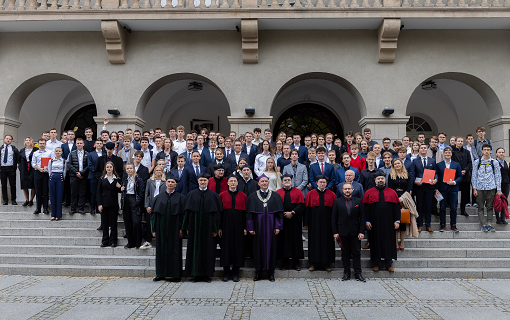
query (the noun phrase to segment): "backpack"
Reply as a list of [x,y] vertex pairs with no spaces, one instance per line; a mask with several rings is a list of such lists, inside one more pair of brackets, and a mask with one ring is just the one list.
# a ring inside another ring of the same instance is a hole
[[[491,159],[490,165],[492,168],[493,174],[495,174],[495,169],[493,161],[495,160]],[[479,162],[477,168],[479,171],[481,164],[481,159],[479,159]]]

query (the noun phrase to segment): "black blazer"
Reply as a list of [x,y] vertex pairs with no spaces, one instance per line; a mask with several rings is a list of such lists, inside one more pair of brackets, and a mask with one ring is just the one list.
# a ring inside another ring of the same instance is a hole
[[[134,191],[136,196],[135,205],[136,206],[137,206],[144,203],[145,197],[145,182],[139,177],[141,176],[136,175],[135,180]],[[121,200],[122,208],[124,208],[126,195],[127,195],[128,176],[127,174],[123,177],[121,185],[125,187],[124,191],[122,192],[122,196]]]
[[[504,166],[501,166],[500,164],[501,175],[502,177],[501,184],[510,184],[510,170],[507,162],[504,159]],[[498,162],[499,164],[499,161]]]
[[117,178],[110,184],[106,176],[99,180],[97,186],[97,190],[96,197],[97,205],[101,205],[104,207],[119,207],[118,199],[118,195],[120,192],[120,188],[117,188],[116,184],[121,183],[121,179]]
[[334,202],[332,210],[332,230],[334,235],[338,233],[341,237],[348,236],[358,236],[358,234],[365,232],[365,223],[366,221],[364,212],[362,208],[362,199],[354,197],[352,199],[352,207],[350,215],[348,215],[344,197],[340,197],[342,198],[337,198]]
[[33,147],[33,148],[29,155],[29,157],[27,160],[25,153],[25,148],[21,149],[20,151],[20,155],[18,163],[18,168],[20,172],[20,179],[24,180],[22,179],[32,180],[33,183],[34,170],[36,170],[32,167],[31,163],[33,155],[35,151],[40,150],[36,147]]
[[[96,179],[100,179],[100,178],[103,173],[104,168],[107,161],[107,157],[108,156],[104,155],[100,157],[99,157],[96,164],[94,171],[94,175]],[[115,155],[112,155],[112,162],[116,171],[117,175],[122,175],[124,171],[124,164],[123,159]]]
[[[224,169],[224,177],[228,178],[232,172],[232,171],[231,167],[229,163],[225,161],[223,161],[222,165]],[[214,176],[214,167],[217,163],[216,162],[216,160],[208,165],[208,167],[207,171],[209,175]]]
[[[176,151],[171,150],[170,153],[171,166],[170,170],[174,170],[177,166],[176,160],[178,155]],[[166,155],[164,151],[162,151],[158,153],[155,158],[155,164],[157,164],[158,160],[165,160],[165,157]]]
[[454,161],[459,163],[461,167],[461,170],[465,170],[467,172],[466,173],[463,177],[462,182],[469,182],[471,181],[471,177],[472,161],[470,151],[464,148],[459,149],[455,148],[453,152],[452,159]]

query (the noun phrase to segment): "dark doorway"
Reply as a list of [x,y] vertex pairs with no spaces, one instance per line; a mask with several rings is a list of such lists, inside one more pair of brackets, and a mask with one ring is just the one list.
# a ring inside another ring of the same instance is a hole
[[84,135],[85,128],[90,127],[93,131],[93,140],[95,140],[97,136],[97,126],[95,121],[93,117],[98,115],[95,103],[81,108],[72,115],[67,122],[63,130],[74,130],[76,138],[81,138],[85,139],[85,133]]
[[273,135],[274,139],[276,139],[279,132],[283,131],[288,135],[299,134],[302,138],[313,133],[322,134],[332,133],[336,139],[338,137],[344,139],[343,129],[339,120],[330,110],[320,105],[312,103],[304,103],[292,107],[285,111],[275,124],[275,131]]

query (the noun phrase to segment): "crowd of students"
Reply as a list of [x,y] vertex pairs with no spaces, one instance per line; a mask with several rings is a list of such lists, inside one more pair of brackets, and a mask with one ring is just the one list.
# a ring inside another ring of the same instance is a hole
[[[345,277],[350,276],[348,260],[353,256],[356,279],[362,280],[359,258],[360,244],[367,230],[369,243],[363,248],[371,249],[375,271],[382,259],[390,272],[395,250],[404,250],[404,234],[406,229],[415,237],[424,229],[432,233],[431,214],[440,216],[440,232],[446,231],[446,210],[450,212],[450,230],[456,232],[458,193],[461,193],[460,214],[467,216],[466,207],[477,206],[482,232],[496,232],[492,225],[495,205],[496,224],[506,224],[507,199],[510,188],[510,172],[503,147],[492,151],[492,142],[485,137],[485,128],[477,127],[475,136],[447,138],[444,133],[431,137],[426,145],[425,134],[419,134],[416,142],[407,137],[395,141],[385,138],[379,143],[371,139],[371,131],[367,128],[361,133],[347,132],[344,141],[330,133],[301,137],[280,132],[273,142],[271,129],[256,128],[239,136],[233,130],[228,136],[205,129],[186,133],[183,126],[171,127],[167,133],[158,128],[142,132],[130,129],[108,132],[106,118],[99,138],[93,141],[93,129],[85,128],[85,138],[75,138],[74,130],[65,132],[58,141],[56,128],[45,131],[35,145],[32,138],[26,137],[21,151],[12,145],[12,136],[6,134],[0,155],[3,204],[8,204],[7,182],[10,186],[12,204],[16,205],[16,170],[19,169],[20,180],[25,199],[23,206],[33,206],[34,195],[37,199],[34,214],[48,213],[51,202],[51,220],[62,220],[62,207],[70,207],[70,214],[85,214],[85,207],[90,205],[90,214],[101,213],[102,247],[118,245],[117,220],[121,208],[128,242],[126,248],[151,248],[154,236],[159,250],[157,281],[171,274],[174,279],[180,278],[179,268],[169,262],[170,253],[159,248],[178,246],[192,223],[202,226],[205,215],[212,239],[199,239],[202,234],[194,232],[194,241],[188,240],[188,247],[221,243],[226,281],[231,278],[236,280],[246,252],[256,259],[262,259],[256,268],[259,280],[262,270],[268,270],[270,280],[274,280],[274,260],[282,258],[284,269],[291,267],[300,270],[299,260],[303,259],[302,228],[308,228],[310,269],[323,268],[329,271],[334,259],[334,239],[343,244]],[[257,235],[253,222],[270,214],[272,232],[281,234],[272,241],[274,248],[264,253],[256,245],[268,245]],[[189,270],[199,281],[210,277],[210,265],[202,270],[193,264]],[[389,212],[379,213],[369,207],[376,203]],[[409,217],[401,217],[400,207],[409,210]],[[170,231],[175,233],[172,242],[164,241]],[[200,196],[198,192],[208,189],[212,194]],[[202,263],[211,257],[205,252]],[[399,212],[393,212],[395,199]],[[279,195],[273,204],[271,196]],[[381,230],[390,229],[391,236]],[[266,206],[275,210],[267,213]],[[178,192],[178,198],[169,196]]]

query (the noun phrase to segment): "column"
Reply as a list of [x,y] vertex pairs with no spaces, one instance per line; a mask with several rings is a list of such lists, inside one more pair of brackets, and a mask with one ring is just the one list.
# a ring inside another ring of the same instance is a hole
[[[0,117],[0,136],[3,142],[3,140],[4,136],[8,134],[13,136],[13,139],[12,144],[18,148],[19,149],[23,148],[23,143],[24,137],[18,138],[18,129],[21,125],[23,123],[19,121],[19,120],[7,117]],[[21,142],[22,147],[19,147],[19,142]]]
[[493,150],[495,151],[498,147],[502,147],[506,150],[505,158],[508,162],[510,159],[510,147],[509,143],[510,139],[510,116],[500,116],[499,118],[488,120],[487,124],[490,129],[488,132],[489,133],[488,138],[492,140],[493,144]]

